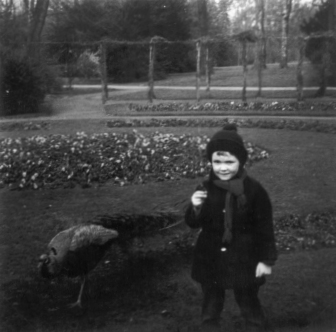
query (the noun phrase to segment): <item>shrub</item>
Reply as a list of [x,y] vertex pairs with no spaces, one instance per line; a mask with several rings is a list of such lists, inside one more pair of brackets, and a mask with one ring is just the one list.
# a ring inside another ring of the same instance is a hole
[[[148,81],[149,54],[149,46],[146,44],[121,45],[123,44],[109,46],[107,54],[107,64],[108,76],[112,81],[117,82]],[[177,43],[173,44],[158,44],[156,48],[156,57],[154,69],[154,76],[155,80],[163,79],[170,73],[181,73],[195,70],[196,60],[194,46],[181,43]]]
[[237,50],[232,42],[228,40],[224,39],[220,41],[222,42],[212,44],[211,48],[210,48],[212,52],[214,62],[216,66],[233,66],[237,64],[237,56],[238,58]]
[[4,108],[2,111],[3,115],[12,115],[28,113],[33,113],[41,111],[41,106],[46,94],[51,92],[60,88],[60,86],[56,81],[55,76],[49,68],[42,63],[37,64],[24,57],[11,57],[7,56],[4,61],[3,81],[1,95],[3,95],[3,102]]
[[97,55],[89,50],[85,50],[79,57],[77,61],[77,65],[78,71],[79,76],[83,77],[87,79],[99,77],[99,59]]
[[113,45],[108,48],[107,57],[107,66],[108,76],[115,82],[121,82],[142,81],[148,79],[148,46],[140,45]]
[[324,70],[323,61],[324,56],[326,56],[327,60],[326,80],[328,85],[335,86],[336,84],[336,63],[335,59],[336,53],[336,42],[333,38],[323,37],[318,38],[312,38],[308,40],[306,46],[305,50],[305,54],[314,66],[320,71],[320,75],[324,74],[321,72]]
[[162,67],[165,73],[180,73],[194,71],[196,70],[196,54],[194,45],[190,44],[190,45],[182,43],[176,42],[173,44],[160,44],[157,46],[156,61],[156,67]]

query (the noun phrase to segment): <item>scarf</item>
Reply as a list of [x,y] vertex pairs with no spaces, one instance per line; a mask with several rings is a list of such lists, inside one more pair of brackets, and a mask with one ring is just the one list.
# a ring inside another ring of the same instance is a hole
[[237,196],[238,207],[243,207],[246,203],[246,198],[244,192],[244,186],[243,182],[247,175],[244,169],[239,177],[231,180],[226,181],[217,179],[213,180],[213,183],[218,187],[223,189],[227,191],[225,199],[225,208],[224,213],[225,211],[224,226],[224,232],[222,240],[223,243],[230,243],[232,239],[232,226],[233,206],[232,195]]

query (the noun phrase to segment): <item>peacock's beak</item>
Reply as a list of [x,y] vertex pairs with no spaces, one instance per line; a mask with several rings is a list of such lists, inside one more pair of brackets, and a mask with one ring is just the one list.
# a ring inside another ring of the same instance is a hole
[[48,269],[47,266],[50,261],[50,258],[45,254],[44,254],[40,256],[38,266],[37,265],[38,270],[42,277],[49,277]]
[[48,255],[44,254],[40,256],[39,261],[39,265],[42,264],[48,264],[50,260]]

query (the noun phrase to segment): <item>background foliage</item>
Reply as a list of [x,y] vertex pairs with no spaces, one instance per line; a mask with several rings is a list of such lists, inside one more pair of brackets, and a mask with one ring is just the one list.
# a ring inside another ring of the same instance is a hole
[[[119,82],[144,81],[148,79],[148,44],[151,38],[157,35],[175,44],[159,44],[156,51],[155,79],[165,78],[168,74],[194,71],[196,66],[195,40],[202,37],[215,41],[210,49],[211,66],[242,65],[241,45],[232,37],[244,31],[253,31],[265,41],[264,57],[267,63],[280,62],[283,39],[288,39],[287,44],[288,61],[298,61],[298,39],[303,32],[307,36],[318,33],[334,32],[335,28],[335,8],[334,2],[330,0],[309,2],[297,0],[285,0],[293,5],[289,18],[289,29],[287,37],[283,35],[283,20],[284,0],[265,1],[261,8],[259,0],[192,0],[122,0],[50,0],[23,1],[0,1],[0,34],[1,56],[0,67],[9,64],[6,58],[27,58],[34,63],[56,68],[57,72],[53,75],[48,71],[49,81],[56,81],[52,76],[63,76],[68,78],[70,84],[75,77],[99,78],[99,44],[102,40],[120,42],[120,44],[109,44],[107,55],[107,70],[110,81]],[[306,50],[306,55],[317,67],[321,71],[320,85],[332,84],[335,80],[335,41],[329,38],[325,39],[309,39]],[[20,110],[20,106],[7,106],[3,114],[21,113],[39,111],[43,97],[35,98],[37,105]],[[258,58],[258,47],[250,43],[247,47],[248,62],[257,66]],[[45,93],[49,91],[45,80],[34,80],[35,84],[41,84],[38,89]],[[41,75],[39,66],[34,65],[31,69],[33,73],[30,80]],[[1,86],[0,101],[5,97],[4,77],[0,77]],[[15,89],[12,84],[10,93],[28,97],[27,93]],[[205,54],[201,58],[204,75]],[[15,72],[8,74],[8,68],[6,76],[15,77]],[[261,10],[264,16],[261,30]],[[323,87],[319,93],[323,96]]]

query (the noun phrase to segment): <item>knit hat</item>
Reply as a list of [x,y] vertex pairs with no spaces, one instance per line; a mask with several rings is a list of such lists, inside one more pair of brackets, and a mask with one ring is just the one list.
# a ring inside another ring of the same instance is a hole
[[207,145],[206,149],[206,153],[207,157],[210,162],[212,161],[212,154],[217,151],[224,151],[228,152],[237,157],[240,163],[240,166],[243,167],[247,160],[248,156],[247,150],[246,150],[244,145],[243,140],[237,132],[237,126],[233,124],[229,124],[224,126],[222,130],[216,132]]

